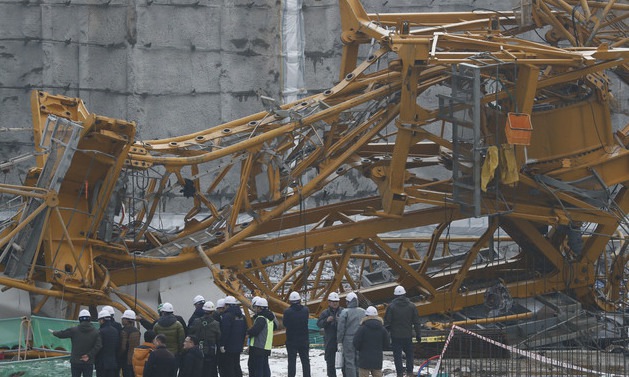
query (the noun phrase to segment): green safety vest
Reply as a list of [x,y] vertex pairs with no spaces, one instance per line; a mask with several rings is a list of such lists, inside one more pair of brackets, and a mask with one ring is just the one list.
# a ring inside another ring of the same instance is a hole
[[266,322],[266,326],[257,336],[251,337],[250,336],[248,344],[250,347],[254,347],[267,350],[271,350],[272,346],[273,336],[273,322],[263,316],[256,317],[257,322],[258,318],[263,318]]

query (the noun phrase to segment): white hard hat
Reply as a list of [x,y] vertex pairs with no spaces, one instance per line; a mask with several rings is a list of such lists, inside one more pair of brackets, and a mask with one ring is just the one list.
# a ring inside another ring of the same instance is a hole
[[215,306],[213,302],[211,301],[206,301],[204,304],[202,309],[205,311],[206,311],[210,312],[215,310]]
[[331,292],[328,297],[329,302],[330,301],[334,301],[336,302],[340,301],[340,299],[338,293],[334,292]]
[[396,295],[397,296],[406,294],[406,291],[404,287],[400,285],[399,285],[395,287],[394,291],[394,295]]
[[124,319],[135,320],[136,318],[136,313],[132,310],[125,310],[121,318]]
[[80,321],[81,319],[82,318],[87,317],[89,321],[89,319],[91,316],[90,312],[88,310],[84,309],[80,311],[79,315],[78,317]]
[[346,299],[347,302],[350,302],[357,299],[358,298],[356,294],[353,292],[349,292],[351,293],[347,294]]
[[[99,321],[101,319],[109,320],[111,317],[111,316],[108,310],[104,309],[103,309],[99,312],[98,317]],[[89,311],[88,314],[89,316]]]
[[193,301],[193,305],[195,305],[199,303],[204,303],[205,301],[204,297],[200,295],[198,295],[194,297]]
[[173,305],[170,303],[167,302],[162,305],[162,312],[173,313],[174,311]]
[[227,296],[225,299],[225,304],[228,305],[238,305],[239,303],[234,296]]
[[266,299],[262,298],[258,298],[255,303],[254,306],[261,307],[265,308],[268,307],[268,301]]
[[107,305],[105,306],[100,310],[107,310],[109,312],[110,316],[113,316],[115,313],[114,308],[111,306]]
[[225,299],[221,298],[222,299],[217,300],[216,308],[224,308],[225,304]]
[[301,297],[299,293],[294,291],[290,293],[289,297],[289,301],[293,302],[294,301],[300,301],[301,299]]
[[370,306],[366,309],[365,314],[367,316],[377,316],[378,314],[376,307]]
[[261,298],[262,297],[256,296],[252,298],[251,302],[252,306],[255,306],[257,300]]

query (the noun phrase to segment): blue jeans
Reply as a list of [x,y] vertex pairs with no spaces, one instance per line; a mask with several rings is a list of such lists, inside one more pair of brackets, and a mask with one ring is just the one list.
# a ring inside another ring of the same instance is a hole
[[[397,375],[401,375],[405,373],[411,374],[413,373],[414,351],[414,347],[412,342],[412,338],[392,338],[391,342],[394,359],[395,366]],[[406,361],[406,371],[404,368],[402,356],[402,352],[404,352]]]
[[309,345],[301,346],[287,346],[288,360],[288,377],[296,377],[296,359],[298,352],[301,361],[303,373],[303,377],[311,377],[310,371],[309,354]]

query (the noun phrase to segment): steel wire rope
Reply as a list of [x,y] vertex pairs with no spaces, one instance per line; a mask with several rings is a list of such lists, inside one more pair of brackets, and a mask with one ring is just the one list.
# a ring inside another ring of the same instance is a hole
[[302,263],[302,273],[304,277],[304,284],[302,289],[303,295],[304,300],[307,301],[308,289],[308,280],[309,276],[307,263],[308,259],[307,254],[307,230],[305,216],[305,204],[304,199],[302,195],[302,191],[303,183],[300,178],[300,183],[298,191],[299,198],[300,214],[300,221],[302,222],[303,232],[303,247],[304,253]]

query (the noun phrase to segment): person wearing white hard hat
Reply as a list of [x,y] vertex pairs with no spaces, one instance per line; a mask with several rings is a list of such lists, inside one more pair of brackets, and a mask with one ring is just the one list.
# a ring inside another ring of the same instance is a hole
[[174,309],[172,304],[167,302],[162,305],[162,315],[158,320],[154,327],[155,334],[163,334],[166,338],[166,348],[174,355],[177,360],[177,364],[179,361],[179,357],[183,349],[183,342],[186,336],[186,331],[183,325],[178,320],[174,313]]
[[284,310],[283,317],[283,324],[286,330],[286,344],[288,363],[288,377],[295,377],[296,373],[296,358],[298,354],[302,365],[303,377],[311,377],[309,354],[309,332],[308,327],[309,311],[307,307],[301,304],[301,297],[298,292],[292,291],[289,296],[290,307]]
[[252,307],[256,313],[253,317],[253,326],[247,330],[249,351],[249,357],[248,361],[249,371],[249,376],[262,377],[270,377],[271,375],[269,364],[269,358],[271,351],[273,339],[273,332],[275,328],[274,324],[275,316],[268,308],[268,301],[264,298],[258,297]]
[[212,301],[206,301],[203,306],[204,315],[193,322],[189,329],[189,335],[193,335],[199,340],[199,348],[202,352],[203,356],[203,375],[210,377],[218,377],[218,363],[216,351],[218,342],[221,334],[220,327],[220,323],[214,319],[215,306]]
[[139,330],[135,327],[136,313],[132,310],[125,310],[121,318],[123,328],[121,332],[119,351],[119,364],[122,370],[123,377],[133,377],[134,375],[132,362],[134,349],[140,345],[141,335]]
[[[391,338],[391,345],[393,352],[396,371],[398,377],[409,376],[414,376],[413,370],[414,356],[413,334],[415,334],[415,338],[418,344],[421,340],[421,324],[417,309],[413,303],[406,296],[406,291],[403,286],[399,285],[394,289],[395,298],[387,308],[384,317],[384,326],[389,331]],[[406,368],[404,365],[402,357],[403,352],[406,360]]]
[[245,320],[244,314],[237,299],[231,295],[225,298],[225,310],[222,315],[220,324],[221,332],[221,337],[219,343],[219,370],[221,377],[242,376],[242,370],[240,364],[240,356],[243,350],[247,327]]
[[324,331],[324,357],[326,364],[327,377],[336,377],[335,359],[335,355],[337,351],[337,326],[339,316],[343,309],[340,305],[340,298],[337,292],[331,292],[328,296],[328,308],[323,311],[320,315],[316,325]]
[[101,311],[104,310],[108,311],[110,313],[111,323],[114,328],[119,332],[122,330],[122,325],[114,319],[115,312],[113,307],[109,305],[105,305],[101,310]]
[[218,300],[217,301],[215,307],[215,311],[213,315],[215,320],[219,322],[220,324],[221,320],[221,316],[225,310],[225,300],[226,299],[222,298]]
[[345,377],[358,377],[358,365],[357,367],[358,355],[353,344],[353,338],[360,325],[360,321],[364,318],[365,309],[358,307],[358,296],[353,292],[349,292],[346,297],[347,308],[343,310],[339,316],[337,331],[337,338],[338,348],[343,354],[343,369]]
[[195,308],[194,312],[193,313],[189,319],[187,323],[187,327],[189,328],[196,319],[204,316],[203,306],[205,303],[205,299],[202,295],[198,295],[193,298],[193,304]]
[[111,313],[104,307],[99,313],[98,317],[98,321],[100,325],[99,333],[101,338],[102,347],[95,357],[95,366],[97,377],[116,377],[118,370],[117,351],[119,344],[119,333],[112,325]]
[[[142,326],[147,330],[154,330],[154,325],[158,322],[159,318],[155,321],[151,322],[146,319],[141,317],[140,315],[136,315],[136,321],[139,321]],[[187,334],[187,324],[181,316],[174,314],[177,321],[181,324],[184,329],[186,336]],[[160,303],[157,307],[157,311],[161,319],[163,314],[162,309],[165,303]],[[174,309],[170,303],[169,309]]]
[[358,359],[359,377],[367,377],[370,375],[373,377],[382,377],[383,357],[383,351],[390,346],[390,340],[388,332],[383,325],[383,321],[378,315],[377,309],[370,305],[365,311],[365,316],[361,321],[361,323],[354,337],[353,342],[355,348],[358,352]]
[[255,309],[254,309],[256,301],[262,297],[258,296],[254,296],[251,300],[251,307],[254,311],[255,313]]
[[102,347],[102,343],[100,335],[97,329],[90,323],[91,317],[90,312],[84,309],[79,312],[79,325],[73,327],[58,331],[49,330],[53,335],[59,338],[71,338],[72,348],[70,358],[71,371],[72,377],[91,377],[93,373],[95,357]]

